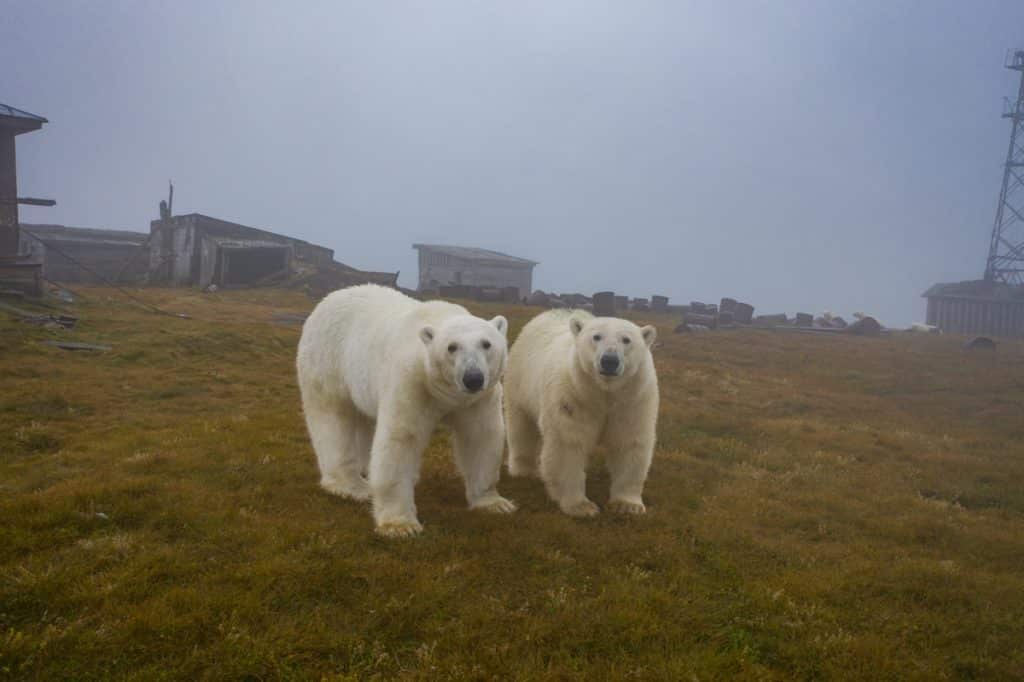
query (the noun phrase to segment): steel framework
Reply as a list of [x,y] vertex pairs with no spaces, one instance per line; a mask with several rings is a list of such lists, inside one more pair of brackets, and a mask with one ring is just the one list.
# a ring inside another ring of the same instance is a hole
[[1024,118],[1024,50],[1011,50],[1007,55],[1006,68],[1020,72],[1020,83],[1015,101],[1005,97],[1003,118],[1011,119],[1012,125],[1008,152],[985,272],[985,280],[992,282],[1004,282],[1008,284],[1024,284]]

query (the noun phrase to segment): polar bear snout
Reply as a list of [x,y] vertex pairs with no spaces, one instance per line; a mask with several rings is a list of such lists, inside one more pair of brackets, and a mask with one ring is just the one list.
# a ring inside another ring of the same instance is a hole
[[479,368],[471,367],[464,372],[462,376],[462,383],[466,390],[472,393],[480,391],[485,386],[485,377],[483,373]]
[[602,375],[609,376],[617,376],[621,374],[623,369],[623,364],[617,352],[611,351],[606,351],[600,357],[599,366],[599,370]]

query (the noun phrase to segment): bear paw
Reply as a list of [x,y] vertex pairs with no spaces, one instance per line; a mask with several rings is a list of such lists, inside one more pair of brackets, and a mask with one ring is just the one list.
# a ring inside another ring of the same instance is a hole
[[576,517],[591,517],[597,515],[600,510],[598,506],[588,499],[577,502],[560,506],[561,510],[568,515]]
[[472,509],[477,509],[493,513],[507,514],[516,511],[518,507],[513,501],[496,494],[478,500],[469,506]]
[[367,501],[371,499],[371,490],[368,482],[364,479],[360,479],[355,482],[344,482],[340,480],[332,478],[323,478],[320,484],[323,489],[332,494],[359,501]]
[[391,538],[410,537],[418,534],[422,532],[422,525],[416,520],[410,521],[399,521],[385,522],[380,524],[375,528],[375,532],[381,536]]
[[646,506],[641,502],[618,499],[609,501],[608,506],[609,511],[621,514],[634,515],[642,515],[646,513]]

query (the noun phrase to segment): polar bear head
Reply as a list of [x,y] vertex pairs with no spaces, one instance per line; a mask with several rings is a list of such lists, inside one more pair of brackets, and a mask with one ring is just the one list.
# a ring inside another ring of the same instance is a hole
[[507,319],[502,316],[495,317],[489,321],[467,314],[450,317],[437,326],[427,325],[420,329],[419,336],[426,348],[426,367],[428,376],[433,388],[445,393],[468,396],[486,391],[499,383],[503,375],[508,353],[506,336],[507,330]]
[[650,360],[650,348],[656,338],[656,329],[651,325],[640,327],[625,319],[610,317],[592,317],[575,314],[569,320],[570,330],[573,334],[575,352],[578,366],[595,378],[600,386],[607,390],[614,390],[626,384]]

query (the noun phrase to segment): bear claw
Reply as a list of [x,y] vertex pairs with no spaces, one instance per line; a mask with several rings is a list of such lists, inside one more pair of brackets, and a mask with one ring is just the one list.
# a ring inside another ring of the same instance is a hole
[[641,502],[634,502],[623,500],[613,500],[608,503],[608,510],[619,514],[636,515],[642,515],[646,513],[646,506]]
[[471,509],[477,509],[492,513],[505,514],[515,512],[518,508],[515,502],[503,497],[497,495],[476,502],[471,505]]
[[585,499],[583,501],[561,507],[563,512],[571,516],[578,517],[591,517],[597,515],[600,511],[598,506],[591,501]]
[[364,480],[354,484],[350,483],[343,483],[334,479],[324,479],[320,484],[323,489],[329,493],[358,501],[366,501],[371,499],[371,491],[368,483]]
[[422,525],[416,521],[411,522],[388,522],[380,524],[375,529],[376,533],[384,537],[394,538],[414,536],[422,532]]

